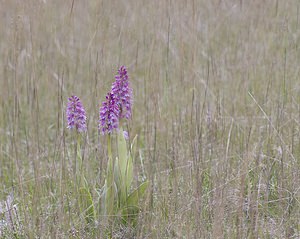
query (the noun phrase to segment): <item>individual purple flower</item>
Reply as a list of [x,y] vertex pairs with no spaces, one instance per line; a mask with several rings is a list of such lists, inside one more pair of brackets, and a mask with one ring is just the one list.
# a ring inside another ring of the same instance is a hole
[[129,135],[127,131],[123,131],[124,138],[127,140],[129,139]]
[[75,128],[78,132],[84,132],[87,130],[86,123],[86,114],[83,106],[80,100],[77,96],[74,95],[67,99],[70,101],[68,101],[66,113],[68,124],[67,128],[71,129]]
[[103,102],[101,108],[100,106],[99,119],[99,129],[101,129],[103,134],[109,133],[109,134],[113,132],[114,129],[118,129],[119,123],[119,107],[115,98],[114,94],[111,92],[109,92],[106,97],[106,101]]
[[129,84],[129,79],[126,68],[125,66],[121,66],[118,71],[118,73],[115,77],[115,81],[112,86],[111,92],[113,93],[116,98],[117,103],[119,106],[119,117],[120,119],[124,118],[128,119],[131,117],[132,101],[132,89]]

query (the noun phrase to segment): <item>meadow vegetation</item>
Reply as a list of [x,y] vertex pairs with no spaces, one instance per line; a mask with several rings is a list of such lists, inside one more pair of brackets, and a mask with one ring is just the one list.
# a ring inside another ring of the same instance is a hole
[[300,238],[300,48],[300,3],[295,0],[278,1],[206,0],[139,0],[81,1],[41,0],[15,1],[1,0],[0,5],[0,220],[0,238],[105,238],[107,229],[104,216],[96,212],[96,220],[88,224],[78,204],[78,197],[74,185],[74,149],[75,136],[67,127],[65,110],[69,96],[75,94],[81,99],[87,113],[87,132],[82,143],[82,166],[96,211],[107,168],[107,139],[98,131],[99,108],[114,79],[118,66],[127,65],[134,99],[132,116],[126,127],[131,141],[137,134],[133,188],[146,179],[149,183],[135,229],[125,225],[115,228],[112,238]]

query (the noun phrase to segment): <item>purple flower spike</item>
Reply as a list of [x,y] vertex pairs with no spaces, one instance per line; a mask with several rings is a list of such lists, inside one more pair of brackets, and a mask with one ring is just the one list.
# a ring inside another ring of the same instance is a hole
[[78,97],[73,95],[68,100],[70,101],[68,101],[66,113],[68,124],[67,128],[71,129],[75,128],[78,132],[84,132],[87,130],[86,123],[86,114],[83,106],[79,98]]
[[109,133],[110,135],[114,129],[118,129],[119,123],[119,108],[117,102],[113,93],[109,92],[106,97],[106,101],[103,102],[101,108],[100,106],[100,110],[99,117],[100,115],[99,125],[99,129],[101,129],[103,134]]
[[115,77],[115,82],[113,83],[111,92],[113,93],[116,98],[117,103],[119,106],[119,117],[120,119],[124,118],[128,119],[131,117],[132,101],[132,89],[129,84],[129,79],[126,68],[125,66],[121,66],[118,71],[118,73]]

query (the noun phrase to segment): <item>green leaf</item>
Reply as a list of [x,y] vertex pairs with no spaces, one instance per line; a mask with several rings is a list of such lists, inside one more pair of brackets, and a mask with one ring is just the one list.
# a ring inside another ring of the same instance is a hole
[[115,176],[117,178],[116,183],[117,183],[121,207],[125,204],[126,200],[133,178],[132,172],[133,170],[132,159],[130,155],[127,150],[127,146],[122,127],[120,129],[118,135],[118,158],[116,159],[118,162],[118,167],[116,167]]
[[126,179],[126,193],[127,195],[129,191],[133,180],[133,162],[130,152],[128,155],[127,162]]
[[127,166],[127,148],[126,141],[124,137],[123,130],[121,127],[118,134],[118,155],[120,171],[121,175],[121,179],[125,179],[125,177]]
[[139,187],[134,190],[127,198],[127,206],[132,207],[138,207],[138,203],[140,198],[144,195],[145,192],[148,187],[149,183],[149,181],[146,181],[139,185]]
[[124,223],[126,223],[126,224],[130,222],[134,224],[133,225],[136,223],[136,219],[140,209],[139,204],[139,200],[144,194],[148,186],[149,182],[147,181],[143,183],[130,194],[127,198],[127,205],[122,208],[121,207],[122,214],[122,218]]
[[117,186],[117,188],[119,188],[121,183],[121,181],[120,177],[121,173],[120,172],[119,161],[118,157],[116,157],[114,167],[114,179]]
[[137,139],[138,135],[136,135],[133,140],[130,147],[131,154],[133,159],[134,159],[136,155]]
[[124,204],[124,203],[126,199],[125,182],[123,178],[122,179],[121,169],[120,171],[119,160],[117,156],[116,158],[114,168],[114,178],[116,189],[117,195],[116,202],[117,200],[117,205]]
[[114,208],[114,183],[115,185],[114,180],[113,164],[112,159],[113,158],[109,157],[108,163],[106,183],[105,194],[105,214],[108,215],[108,216],[113,214]]
[[106,204],[105,206],[106,200],[106,193],[107,187],[106,180],[100,192],[98,192],[98,201],[100,202],[98,206],[99,207],[98,210],[99,211],[103,212],[104,215],[106,210]]
[[95,211],[93,202],[92,197],[90,192],[87,188],[83,187],[79,189],[80,197],[80,208],[82,212],[84,212],[87,223],[91,223],[94,222],[95,218]]
[[137,135],[136,135],[133,140],[131,144],[130,151],[128,154],[127,163],[126,180],[126,188],[127,192],[129,192],[133,179],[133,160],[135,155],[136,147]]

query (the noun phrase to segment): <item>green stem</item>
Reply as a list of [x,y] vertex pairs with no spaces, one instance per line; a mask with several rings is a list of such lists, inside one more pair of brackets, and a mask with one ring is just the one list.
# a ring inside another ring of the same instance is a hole
[[107,216],[109,216],[113,215],[114,203],[114,170],[113,172],[114,167],[114,163],[112,155],[111,144],[111,137],[109,133],[107,138],[108,140],[107,146],[108,144],[108,162],[107,171],[106,190],[106,199],[105,206],[106,204],[105,211]]
[[108,148],[108,157],[111,158],[112,158],[111,142],[111,137],[109,133],[107,138],[108,142],[107,141]]
[[76,168],[75,172],[76,174],[76,178],[77,186],[79,187],[84,183],[84,179],[82,164],[81,146],[81,136],[77,131],[77,153]]
[[78,200],[79,205],[80,213],[84,213],[87,223],[90,223],[94,221],[95,216],[95,212],[92,198],[91,194],[89,190],[88,184],[85,178],[82,159],[81,148],[82,135],[81,134],[77,132],[77,142],[76,161],[75,165],[76,169],[75,168],[76,188],[77,192],[79,201]]

